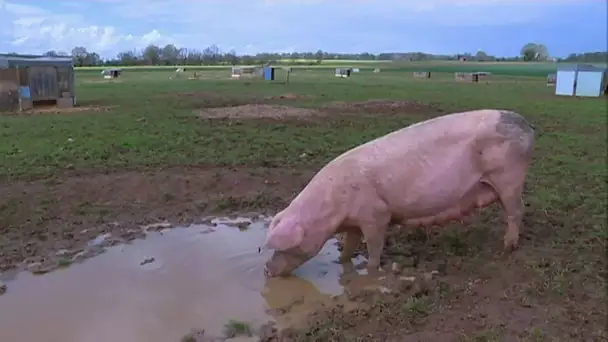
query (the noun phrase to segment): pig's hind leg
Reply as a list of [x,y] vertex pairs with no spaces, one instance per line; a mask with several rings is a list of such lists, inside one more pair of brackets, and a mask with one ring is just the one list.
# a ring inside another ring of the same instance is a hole
[[525,207],[522,199],[527,169],[527,164],[511,165],[510,168],[505,168],[488,176],[489,182],[497,193],[506,217],[507,225],[504,237],[504,250],[515,250],[518,246],[519,234],[522,224]]

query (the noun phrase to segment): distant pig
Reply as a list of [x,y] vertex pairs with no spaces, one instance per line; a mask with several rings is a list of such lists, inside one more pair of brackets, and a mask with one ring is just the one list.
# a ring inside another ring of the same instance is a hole
[[351,259],[359,242],[364,238],[368,254],[367,268],[377,271],[384,246],[386,230],[390,222],[397,222],[410,227],[440,224],[467,216],[474,210],[499,201],[506,214],[507,227],[504,237],[504,248],[508,251],[517,247],[524,209],[522,194],[534,147],[535,129],[520,115],[511,111],[484,109],[446,115],[408,126],[347,151],[324,166],[284,210],[275,215],[267,232],[266,247],[275,250],[264,268],[268,276],[285,276],[316,255],[328,239],[338,233],[345,233],[340,261],[345,262]]

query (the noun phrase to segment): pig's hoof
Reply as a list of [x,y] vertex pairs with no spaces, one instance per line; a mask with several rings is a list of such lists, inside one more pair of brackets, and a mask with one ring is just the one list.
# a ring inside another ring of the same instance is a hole
[[508,252],[510,252],[516,250],[518,247],[518,238],[510,237],[505,237],[504,242],[504,250]]

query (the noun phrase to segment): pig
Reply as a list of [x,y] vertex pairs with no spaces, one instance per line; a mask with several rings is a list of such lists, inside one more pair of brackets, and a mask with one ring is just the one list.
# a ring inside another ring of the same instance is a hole
[[483,109],[445,115],[411,125],[348,150],[331,161],[315,174],[306,186],[287,207],[274,216],[269,226],[264,247],[275,250],[263,269],[268,277],[287,276],[302,264],[316,255],[327,241],[336,234],[344,234],[340,262],[350,262],[360,241],[364,239],[368,253],[367,269],[376,272],[380,265],[380,258],[384,248],[386,230],[391,223],[401,223],[403,227],[429,226],[463,218],[478,209],[499,201],[506,216],[506,228],[504,236],[504,249],[510,251],[517,248],[524,210],[522,195],[534,148],[535,128],[516,112],[496,109]]

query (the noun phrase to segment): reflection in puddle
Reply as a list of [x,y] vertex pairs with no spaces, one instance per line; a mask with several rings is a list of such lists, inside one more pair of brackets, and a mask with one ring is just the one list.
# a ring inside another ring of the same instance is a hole
[[[268,251],[258,252],[265,239],[266,219],[251,223],[246,230],[234,228],[241,221],[214,220],[208,225],[199,225],[149,233],[146,239],[136,241],[132,244],[110,247],[104,254],[39,277],[23,271],[7,283],[9,291],[0,298],[0,341],[23,342],[43,341],[56,342],[157,341],[161,342],[176,341],[193,328],[202,328],[212,335],[221,336],[224,325],[231,320],[244,321],[256,328],[271,320],[276,320],[280,327],[290,324],[310,311],[316,301],[326,301],[343,290],[339,280],[342,268],[336,261],[339,254],[333,240],[328,242],[317,257],[300,267],[296,272],[297,277],[266,279],[263,273],[263,265],[270,255]],[[92,241],[92,245],[99,244],[106,236]]]

